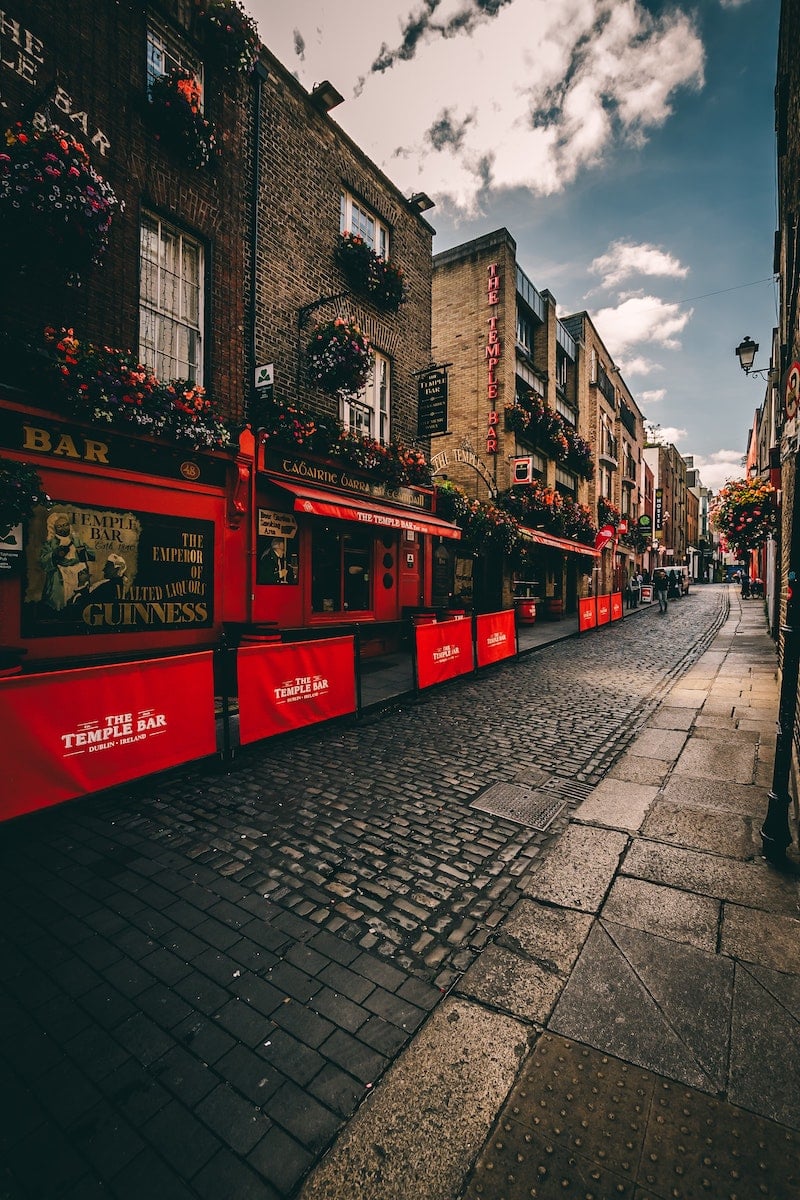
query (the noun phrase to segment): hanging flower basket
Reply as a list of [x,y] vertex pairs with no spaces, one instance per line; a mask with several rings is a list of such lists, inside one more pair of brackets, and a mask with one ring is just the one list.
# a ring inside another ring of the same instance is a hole
[[44,128],[18,122],[7,130],[0,144],[0,236],[5,267],[11,264],[18,269],[34,266],[54,266],[76,275],[101,261],[107,248],[113,212],[118,202],[112,188],[94,171],[84,146],[71,135],[55,126]]
[[203,115],[200,106],[202,95],[200,84],[191,72],[185,68],[173,67],[164,75],[157,77],[151,85],[149,116],[156,138],[172,152],[181,157],[189,168],[199,169],[210,164],[216,149],[216,139],[213,127]]
[[354,290],[367,297],[378,307],[391,312],[396,312],[407,297],[403,271],[393,263],[376,254],[361,236],[347,232],[340,234],[336,249],[336,259],[349,283]]
[[16,461],[0,457],[0,536],[16,525],[29,519],[35,506],[47,502],[47,498],[40,477],[33,467]]
[[775,491],[767,481],[743,480],[728,480],[715,499],[710,515],[712,527],[725,538],[730,548],[741,558],[768,540],[776,532],[778,516]]
[[237,0],[195,0],[198,28],[205,36],[205,58],[212,66],[228,75],[250,72],[257,59],[261,42],[256,23]]
[[50,353],[53,370],[60,384],[61,408],[71,415],[90,424],[126,429],[139,435],[154,437],[207,449],[226,449],[231,443],[230,432],[215,412],[215,406],[202,387],[190,382],[179,380],[163,383],[128,351],[79,342],[72,330],[45,329],[45,341]]
[[309,382],[330,396],[355,395],[365,387],[372,371],[372,359],[370,341],[357,325],[339,317],[317,328],[307,348]]

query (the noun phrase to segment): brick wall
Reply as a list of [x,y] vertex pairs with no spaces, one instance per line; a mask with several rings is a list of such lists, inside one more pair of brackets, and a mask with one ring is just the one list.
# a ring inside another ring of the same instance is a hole
[[[269,77],[264,87],[261,117],[258,241],[256,266],[255,351],[258,361],[275,363],[275,398],[337,415],[337,402],[307,385],[305,349],[315,325],[339,316],[357,320],[377,350],[390,357],[392,370],[391,438],[417,442],[417,372],[430,362],[431,227],[412,211],[399,191],[336,124],[334,116],[318,110],[307,93],[277,60],[265,53]],[[394,315],[353,294],[320,306],[299,329],[299,309],[350,289],[335,257],[340,217],[340,194],[345,188],[390,228],[390,257],[404,272],[409,298]]]
[[[45,271],[5,280],[0,297],[0,330],[34,336],[45,324],[72,326],[83,339],[128,348],[138,345],[139,217],[145,207],[199,239],[206,250],[205,384],[229,417],[242,414],[244,397],[244,233],[246,229],[248,130],[246,108],[249,84],[238,76],[232,81],[206,70],[203,111],[215,126],[221,151],[213,168],[189,169],[158,144],[146,119],[146,5],[98,3],[94,0],[4,0],[0,25],[0,85],[6,126],[41,111],[85,143],[95,169],[111,184],[125,211],[115,213],[105,264],[86,274],[79,288],[66,286]],[[203,50],[192,26],[193,6],[177,0],[153,8],[201,59]]]

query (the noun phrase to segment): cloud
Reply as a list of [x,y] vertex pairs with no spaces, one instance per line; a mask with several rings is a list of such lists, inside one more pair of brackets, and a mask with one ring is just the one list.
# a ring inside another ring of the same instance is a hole
[[653,427],[654,429],[654,440],[667,445],[672,444],[677,447],[679,443],[686,440],[688,436],[688,431],[684,428],[657,425]]
[[743,456],[741,451],[721,449],[705,456],[694,454],[694,464],[699,472],[701,483],[713,491],[718,492],[728,480],[742,478],[744,474]]
[[444,108],[425,135],[434,149],[439,150],[449,145],[458,150],[463,145],[468,127],[475,119],[475,114],[469,114],[459,123],[455,123],[450,110]]
[[666,394],[666,389],[661,389],[647,390],[640,393],[640,399],[643,403],[648,404],[658,403],[663,400]]
[[294,51],[296,56],[303,62],[305,55],[305,42],[299,30],[295,29],[293,33]]
[[641,355],[635,355],[630,358],[624,355],[619,357],[617,364],[626,379],[635,375],[646,376],[665,370],[663,364],[656,362]]
[[680,348],[680,342],[677,337],[685,328],[694,313],[692,309],[681,309],[680,304],[667,302],[651,295],[627,296],[618,306],[600,309],[591,318],[615,360],[623,355],[628,348],[646,343],[655,344],[671,350]]
[[[341,21],[341,8],[329,0],[249,0],[268,45],[284,62],[293,57],[304,86],[329,77],[350,100],[335,111],[335,119],[367,154],[406,192],[425,191],[440,204],[463,214],[478,214],[488,190],[525,189],[538,196],[558,195],[584,171],[602,164],[621,143],[640,145],[668,119],[681,89],[699,89],[704,81],[704,50],[694,17],[672,6],[653,14],[641,0],[421,0],[409,15],[409,0],[387,0],[361,8],[358,22]],[[461,136],[433,143],[431,114],[440,112],[445,94],[449,124]],[[299,60],[291,31],[302,29],[303,61]]]
[[605,254],[594,259],[589,267],[590,273],[602,275],[602,283],[605,288],[617,287],[621,282],[634,276],[661,276],[684,279],[689,275],[689,268],[682,265],[677,258],[656,246],[648,244],[636,244],[620,239],[611,244]]

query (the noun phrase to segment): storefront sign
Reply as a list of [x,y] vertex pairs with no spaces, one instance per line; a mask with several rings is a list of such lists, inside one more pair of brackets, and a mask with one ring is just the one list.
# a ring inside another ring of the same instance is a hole
[[[486,441],[486,453],[495,455],[498,451],[498,436],[499,416],[496,410],[496,405],[499,394],[499,387],[497,373],[502,353],[502,348],[498,328],[498,315],[493,315],[488,318],[489,328],[485,350],[485,358],[487,365],[487,398],[490,408]],[[488,282],[487,301],[490,306],[498,305],[499,301],[501,279],[497,263],[488,266]]]
[[471,448],[462,446],[442,451],[431,458],[431,468],[435,475],[442,472],[451,464],[464,464],[470,466],[478,473],[485,483],[492,498],[497,494],[497,487],[488,467],[475,453]]
[[0,791],[0,819],[7,819],[216,753],[213,666],[211,651],[156,660],[12,677],[0,681],[0,719],[7,745],[3,768],[4,786]]
[[345,637],[289,644],[240,647],[237,657],[240,741],[245,744],[356,711],[355,662],[354,637]]
[[[261,468],[288,476],[296,483],[302,482],[326,488],[336,488],[352,492],[363,497],[385,498],[406,506],[430,512],[433,512],[433,490],[402,487],[391,489],[384,484],[355,475],[347,468],[339,468],[327,462],[317,462],[288,455],[270,453],[264,450]],[[275,479],[276,483],[280,486],[280,479]]]
[[502,612],[478,615],[476,619],[476,644],[477,666],[482,667],[516,655],[516,638],[514,610],[507,610]]
[[597,623],[597,602],[595,597],[579,599],[578,606],[579,632],[586,631],[595,627]]
[[654,528],[657,533],[663,531],[663,489],[657,488],[654,494]]
[[417,686],[422,689],[472,671],[474,663],[471,622],[466,620],[449,620],[416,627],[413,632],[416,644],[416,662]]
[[220,487],[225,487],[229,460],[219,454],[198,454],[190,450],[174,450],[111,432],[89,435],[86,429],[43,416],[34,416],[0,405],[0,447],[26,453],[38,470],[49,461],[64,464],[85,464],[205,484]]
[[209,628],[213,625],[214,522],[117,509],[96,508],[53,499],[49,508],[37,507],[28,527],[25,551],[26,578],[23,582],[22,629],[23,637],[45,637],[84,634],[129,633]]
[[438,369],[426,373],[419,377],[418,386],[418,434],[425,437],[446,433],[448,424],[448,377],[445,369]]

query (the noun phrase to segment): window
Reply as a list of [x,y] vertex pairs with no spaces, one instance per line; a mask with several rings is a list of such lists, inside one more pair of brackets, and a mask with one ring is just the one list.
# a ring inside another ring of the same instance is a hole
[[568,377],[568,358],[560,346],[556,346],[556,386],[562,390],[566,389]]
[[347,429],[362,436],[373,438],[385,445],[390,439],[390,387],[391,367],[390,360],[378,352],[374,352],[372,377],[363,391],[353,398],[344,398],[342,420]]
[[355,527],[343,533],[331,526],[317,526],[315,522],[312,531],[311,564],[312,568],[312,612],[319,613],[363,612],[371,610],[371,564],[373,541],[370,533]]
[[202,384],[203,299],[202,295],[203,253],[200,244],[159,218],[145,213],[142,220],[140,235],[140,311],[139,357],[161,380],[184,379]]
[[340,233],[348,232],[353,235],[361,236],[366,244],[379,256],[388,260],[389,256],[389,230],[380,220],[349,193],[343,192],[340,199]]
[[198,59],[191,55],[188,48],[182,40],[165,25],[151,19],[148,23],[147,36],[147,60],[146,64],[147,74],[146,80],[148,92],[156,78],[165,74],[172,68],[182,68],[190,70],[201,86],[201,96],[203,82],[202,65]]
[[516,310],[516,339],[517,343],[527,354],[531,355],[533,351],[534,337],[534,325],[532,316],[523,306],[517,303]]

